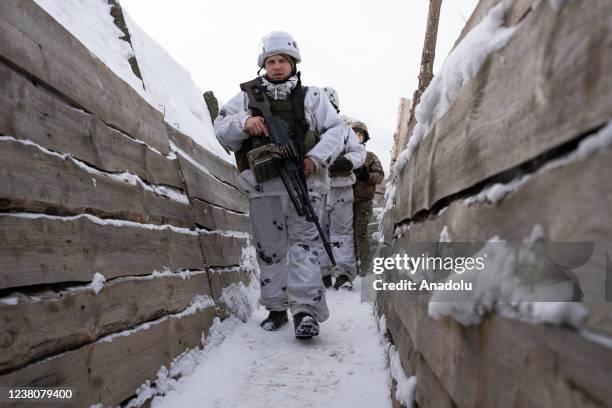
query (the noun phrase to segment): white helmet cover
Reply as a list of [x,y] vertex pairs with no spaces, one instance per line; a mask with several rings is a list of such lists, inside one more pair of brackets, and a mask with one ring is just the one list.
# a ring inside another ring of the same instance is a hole
[[261,51],[258,57],[258,65],[260,68],[264,68],[265,59],[271,55],[282,54],[288,55],[295,59],[296,64],[301,61],[300,52],[297,43],[290,34],[282,31],[273,31],[264,36],[261,41]]
[[323,87],[323,89],[328,96],[329,99],[333,106],[338,110],[340,109],[339,100],[339,98],[336,90],[329,86],[325,86],[327,87]]

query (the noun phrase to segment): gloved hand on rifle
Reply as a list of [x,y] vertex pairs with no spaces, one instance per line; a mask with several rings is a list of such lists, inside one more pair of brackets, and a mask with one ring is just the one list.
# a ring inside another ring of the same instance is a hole
[[331,177],[344,176],[348,176],[353,169],[353,165],[351,161],[342,155],[337,158],[332,164],[329,168],[329,172]]
[[366,167],[364,166],[362,166],[354,171],[358,180],[361,181],[365,182],[369,180],[370,174],[370,173]]

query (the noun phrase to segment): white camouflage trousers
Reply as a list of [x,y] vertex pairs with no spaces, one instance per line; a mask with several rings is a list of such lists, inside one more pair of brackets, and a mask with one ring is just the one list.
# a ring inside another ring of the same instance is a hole
[[353,189],[351,185],[344,187],[332,187],[327,197],[327,207],[323,219],[323,226],[328,228],[328,235],[335,261],[336,261],[336,268],[332,268],[331,262],[325,251],[322,251],[319,258],[321,265],[322,276],[333,274],[334,278],[343,275],[347,276],[351,281],[356,277],[357,271],[354,252],[353,231]]
[[[325,297],[325,291],[322,285],[320,267],[318,260],[320,249],[322,245],[315,224],[307,221],[304,216],[298,216],[293,205],[288,196],[271,195],[249,199],[251,224],[261,272],[260,281],[261,292],[260,301],[269,311],[283,311],[290,308],[292,315],[302,312],[310,314],[319,322],[325,321],[329,315]],[[322,199],[315,194],[309,197],[316,214],[321,213],[323,205]]]

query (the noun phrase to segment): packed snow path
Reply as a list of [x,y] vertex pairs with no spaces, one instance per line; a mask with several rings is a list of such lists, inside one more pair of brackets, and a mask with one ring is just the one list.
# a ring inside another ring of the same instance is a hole
[[259,322],[268,315],[263,307],[257,308],[245,324],[240,323],[231,329],[221,344],[202,357],[192,374],[181,378],[164,397],[158,396],[152,402],[153,408],[168,407],[267,407],[390,407],[389,371],[386,362],[385,352],[373,313],[372,303],[360,303],[360,282],[357,278],[353,292],[326,290],[331,317],[321,325],[320,335],[310,340],[299,341],[294,338],[292,321],[277,332],[267,332],[259,327]]

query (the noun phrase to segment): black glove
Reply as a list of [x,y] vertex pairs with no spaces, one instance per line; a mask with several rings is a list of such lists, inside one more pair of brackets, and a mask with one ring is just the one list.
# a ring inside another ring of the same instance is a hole
[[370,174],[368,170],[364,165],[356,170],[355,171],[356,176],[359,181],[363,181],[364,182],[369,180]]
[[344,175],[348,176],[353,169],[353,165],[351,161],[344,156],[339,156],[332,164],[329,168],[330,176],[340,176]]

